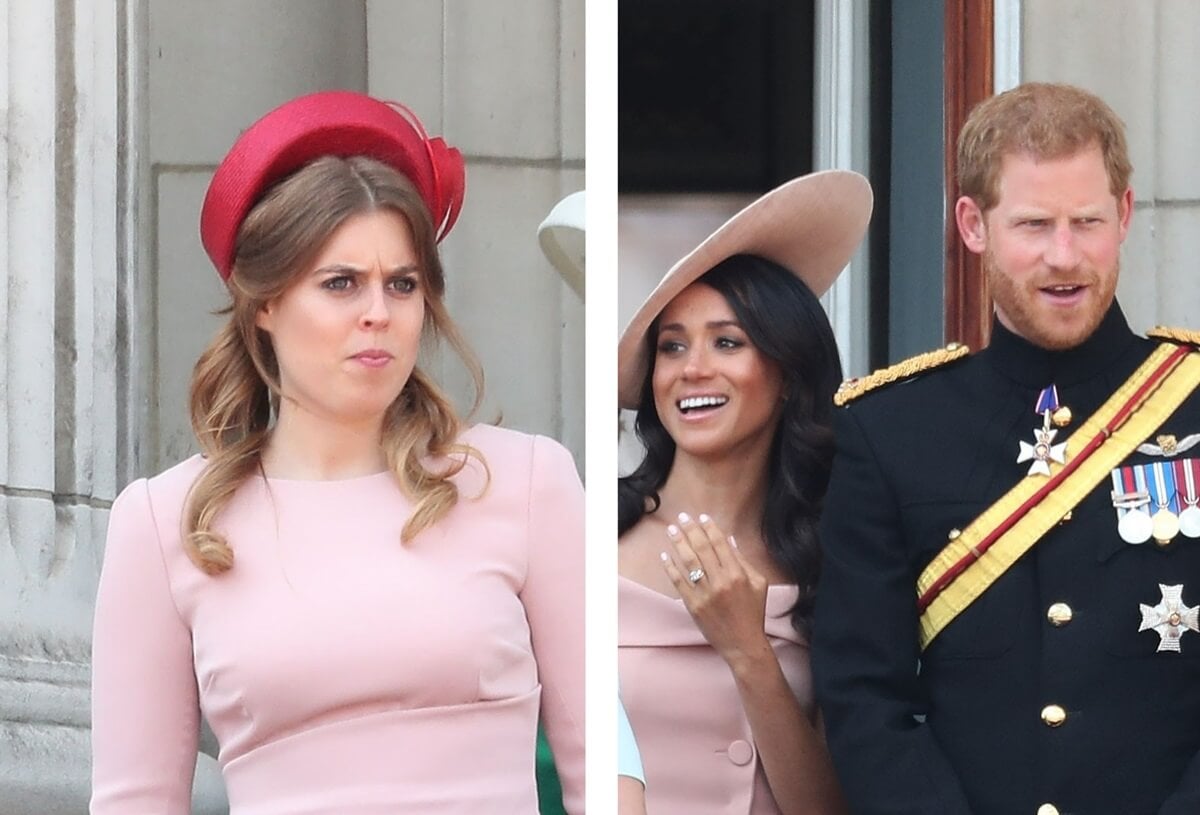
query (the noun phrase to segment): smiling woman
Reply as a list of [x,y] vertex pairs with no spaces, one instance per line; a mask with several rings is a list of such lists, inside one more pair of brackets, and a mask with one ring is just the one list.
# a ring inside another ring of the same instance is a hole
[[[760,351],[736,317],[732,304],[718,288],[725,281],[721,269],[737,274],[738,267],[753,267],[757,258],[732,258],[678,295],[665,308],[660,318],[652,384],[656,412],[676,446],[676,456],[697,456],[745,455],[761,459],[768,449],[783,406],[783,378],[780,364]],[[777,328],[787,332],[792,326],[786,323]]]
[[618,347],[620,403],[637,411],[637,431],[647,450],[640,467],[619,482],[619,659],[621,692],[644,762],[646,811],[663,815],[702,815],[735,810],[760,815],[844,812],[813,704],[808,657],[808,629],[820,559],[815,525],[832,460],[832,395],[842,377],[834,336],[817,296],[827,290],[863,236],[871,209],[871,191],[865,179],[851,172],[825,172],[792,180],[752,203],[671,268],[625,329]]
[[250,126],[216,171],[202,210],[201,239],[231,295],[227,321],[195,366],[190,418],[203,454],[126,488],[113,505],[96,610],[93,655],[93,813],[188,813],[201,709],[217,738],[232,815],[429,813],[536,812],[535,731],[540,716],[556,759],[568,812],[583,812],[583,495],[571,456],[551,440],[466,422],[417,361],[422,341],[445,337],[464,359],[481,392],[483,376],[442,304],[446,285],[436,243],[453,225],[462,201],[464,167],[458,151],[426,136],[413,115],[361,94],[328,91],[291,101]]

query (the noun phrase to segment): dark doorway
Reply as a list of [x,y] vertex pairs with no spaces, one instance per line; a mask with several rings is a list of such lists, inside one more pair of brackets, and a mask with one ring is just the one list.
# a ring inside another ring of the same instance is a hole
[[624,193],[693,192],[761,192],[812,169],[814,13],[812,0],[620,0],[618,26],[619,192]]

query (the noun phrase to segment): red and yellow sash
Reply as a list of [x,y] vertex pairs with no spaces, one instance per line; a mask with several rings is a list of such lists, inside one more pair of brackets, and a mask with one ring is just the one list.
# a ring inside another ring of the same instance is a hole
[[1181,405],[1200,383],[1200,356],[1192,347],[1163,342],[1093,416],[1086,420],[1070,438],[1065,463],[1051,465],[1051,477],[1027,476],[963,530],[928,565],[918,579],[917,586],[921,649],[927,648],[934,638],[1105,478]]

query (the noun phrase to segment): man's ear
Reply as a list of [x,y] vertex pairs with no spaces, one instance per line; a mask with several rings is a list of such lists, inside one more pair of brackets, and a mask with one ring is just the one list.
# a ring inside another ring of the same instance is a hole
[[1118,201],[1118,206],[1120,238],[1123,242],[1127,236],[1131,221],[1134,207],[1134,194],[1131,187],[1127,187],[1125,191]]
[[982,254],[986,248],[987,238],[987,228],[984,214],[974,199],[968,196],[962,196],[955,203],[955,220],[961,239],[968,250],[976,254]]

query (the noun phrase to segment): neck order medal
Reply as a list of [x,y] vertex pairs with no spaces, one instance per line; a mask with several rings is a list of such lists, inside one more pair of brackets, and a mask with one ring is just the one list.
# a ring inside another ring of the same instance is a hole
[[1052,418],[1060,409],[1056,387],[1052,384],[1040,392],[1034,412],[1043,417],[1043,427],[1034,429],[1034,444],[1019,440],[1019,452],[1017,463],[1032,461],[1027,475],[1050,475],[1050,463],[1064,464],[1067,446],[1065,442],[1057,444],[1053,443],[1058,430],[1052,426]]

